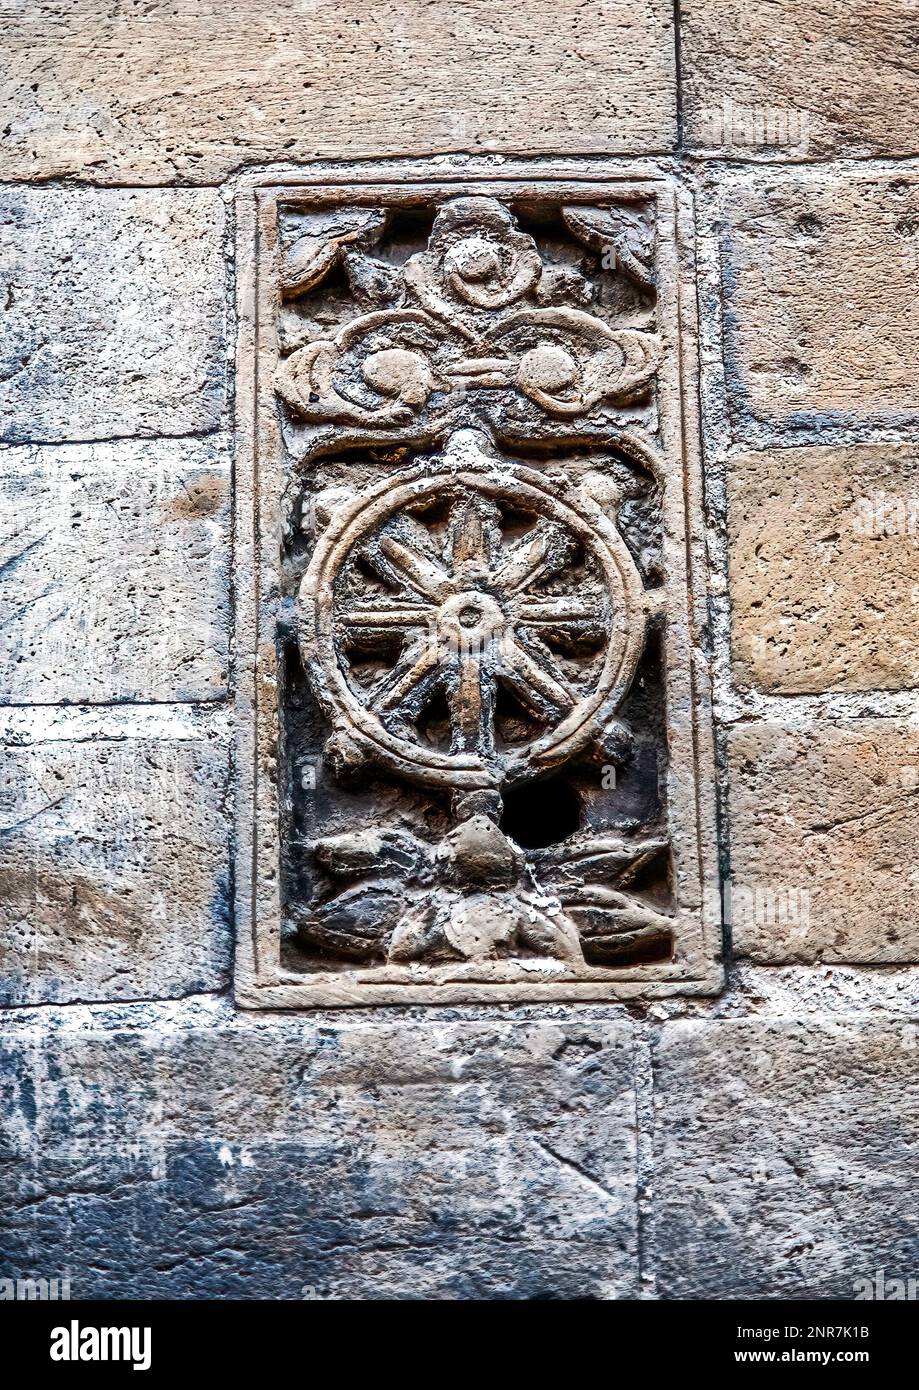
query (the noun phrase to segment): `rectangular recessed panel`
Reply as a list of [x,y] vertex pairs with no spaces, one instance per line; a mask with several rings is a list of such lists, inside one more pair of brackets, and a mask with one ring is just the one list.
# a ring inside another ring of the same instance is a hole
[[688,207],[671,181],[644,170],[630,178],[527,177],[504,165],[500,175],[426,177],[397,182],[248,184],[239,195],[240,334],[237,565],[240,802],[238,875],[240,1001],[267,1006],[610,998],[717,989],[720,978],[709,711],[698,637],[704,591]]

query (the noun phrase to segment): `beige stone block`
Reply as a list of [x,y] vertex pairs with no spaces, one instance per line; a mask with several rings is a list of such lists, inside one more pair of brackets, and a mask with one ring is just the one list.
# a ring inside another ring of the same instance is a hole
[[739,683],[775,694],[904,688],[919,684],[919,445],[868,445],[770,450],[733,457],[728,464],[728,510],[733,658]]
[[681,64],[685,128],[688,145],[701,153],[723,153],[731,156],[800,159],[832,154],[847,156],[915,154],[919,148],[919,71],[914,60],[919,33],[919,13],[909,0],[871,0],[870,4],[851,5],[842,0],[821,0],[804,6],[796,0],[775,0],[767,5],[749,0],[681,0]]
[[115,729],[110,737],[62,738],[28,745],[3,747],[0,801],[0,977],[3,1003],[14,1004],[171,997],[226,985],[230,927],[227,897],[227,748],[206,739],[120,737]]
[[839,727],[822,721],[808,728],[765,722],[734,726],[729,735],[730,786],[729,805],[731,870],[730,911],[734,952],[771,963],[825,961],[877,963],[919,962],[919,728],[890,719],[860,719]]
[[919,1060],[915,1025],[881,1016],[814,1020],[681,1021],[665,1026],[654,1048],[655,1098],[654,1197],[646,1230],[645,1269],[654,1275],[659,1299],[856,1299],[883,1269],[882,1280],[916,1278],[914,1171],[919,1129]]
[[[225,273],[223,257],[224,206],[218,194],[205,190],[96,190],[7,187],[0,190],[0,365],[0,439],[9,442],[79,441],[128,436],[203,432],[220,426],[225,398]],[[81,48],[83,73],[91,70],[91,45]]]
[[389,0],[370,9],[360,0],[285,0],[268,6],[249,0],[230,6],[211,0],[108,9],[88,0],[68,5],[36,0],[5,20],[3,159],[6,178],[79,176],[98,182],[218,182],[232,171],[257,161],[419,155],[448,151],[532,153],[643,152],[670,149],[676,136],[676,94],[672,5],[666,0],[561,0],[559,4],[496,7],[487,0],[410,5]]
[[229,608],[229,461],[225,445],[207,440],[165,440],[0,449],[0,623],[9,638],[0,655],[0,699],[8,703],[203,700],[219,698],[226,691]]
[[901,174],[845,177],[783,174],[753,177],[726,190],[721,255],[725,364],[730,412],[736,438],[755,436],[756,421],[778,428],[783,443],[866,425],[900,426],[917,423],[919,411],[919,181]]

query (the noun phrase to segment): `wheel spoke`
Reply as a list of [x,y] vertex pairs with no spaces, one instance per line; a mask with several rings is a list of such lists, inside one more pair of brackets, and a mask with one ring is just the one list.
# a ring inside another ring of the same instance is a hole
[[475,496],[464,499],[455,506],[451,515],[449,551],[454,573],[467,571],[485,574],[490,568],[498,536],[498,511],[495,505],[484,498]]
[[501,654],[502,658],[501,675],[515,693],[536,713],[542,715],[559,715],[572,707],[576,699],[565,677],[546,649],[541,649],[539,662],[512,637],[507,636],[502,645]]
[[357,607],[342,615],[342,622],[346,627],[356,628],[401,629],[428,625],[436,611],[427,605],[392,604],[376,603],[365,608]]
[[425,639],[412,646],[399,661],[394,670],[375,694],[374,703],[381,712],[400,712],[403,706],[409,705],[410,712],[416,712],[415,707],[419,708],[429,683],[428,678],[436,674],[439,664],[439,652],[436,642]]
[[493,684],[490,676],[486,676],[480,656],[473,654],[461,655],[458,665],[457,680],[452,703],[452,749],[453,753],[468,752],[488,753],[492,746],[492,726]]
[[609,632],[609,614],[606,605],[599,600],[592,603],[568,596],[536,598],[522,594],[510,607],[511,623],[530,629],[536,639],[546,644],[556,642],[565,647],[579,648],[584,642],[595,643],[604,639]]
[[379,542],[380,551],[385,558],[414,589],[428,599],[439,602],[453,593],[453,586],[447,572],[438,564],[392,535],[382,535]]
[[575,598],[561,597],[535,598],[529,597],[518,600],[512,607],[514,620],[528,624],[548,624],[554,626],[597,622],[600,616],[595,607],[591,607]]
[[556,523],[540,521],[535,527],[512,546],[494,576],[494,586],[508,596],[518,593],[538,579],[545,578],[561,570],[571,557],[573,547],[570,537]]

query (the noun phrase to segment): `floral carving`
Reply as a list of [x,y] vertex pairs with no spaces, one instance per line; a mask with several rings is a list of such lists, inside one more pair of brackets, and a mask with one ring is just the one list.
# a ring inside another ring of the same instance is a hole
[[317,340],[292,355],[279,377],[279,390],[289,404],[306,420],[385,427],[404,424],[425,407],[439,380],[435,363],[439,344],[423,312],[392,310],[365,315],[351,323],[333,340]]
[[435,218],[427,252],[408,261],[405,270],[406,285],[431,314],[473,342],[481,341],[482,312],[506,308],[533,289],[542,273],[542,263],[533,238],[518,231],[508,210],[492,198],[461,198],[447,204]]
[[[289,294],[300,295],[342,265],[357,302],[375,309],[354,319],[333,338],[318,338],[293,352],[279,368],[277,389],[297,418],[312,423],[402,431],[411,437],[474,421],[477,401],[487,392],[522,397],[537,408],[534,420],[587,418],[602,403],[626,404],[649,390],[659,365],[660,343],[656,333],[634,328],[615,329],[581,308],[540,305],[538,293],[545,268],[533,238],[517,229],[511,213],[494,198],[476,197],[449,201],[436,215],[426,251],[409,258],[400,272],[360,251],[378,241],[385,225],[385,215],[364,209],[361,220],[326,240],[301,235],[288,252],[284,283]],[[592,245],[601,234],[585,212],[573,219],[581,239]],[[623,252],[636,279],[639,253]],[[628,247],[621,230],[617,244]]]
[[[301,937],[321,947],[337,949],[357,960],[385,959],[392,962],[460,960],[484,961],[517,955],[576,963],[659,958],[670,953],[673,919],[622,891],[638,866],[667,850],[661,840],[630,843],[619,840],[570,847],[571,858],[590,858],[589,872],[606,880],[602,885],[588,881],[573,885],[565,867],[547,857],[536,874],[518,847],[485,815],[468,816],[434,848],[409,835],[372,830],[318,840],[312,847],[332,885],[300,920]],[[374,881],[369,900],[366,879]]]

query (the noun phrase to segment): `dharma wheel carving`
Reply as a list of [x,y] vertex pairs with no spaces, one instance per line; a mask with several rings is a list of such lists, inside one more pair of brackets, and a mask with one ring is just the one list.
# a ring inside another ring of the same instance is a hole
[[[642,648],[647,601],[637,569],[625,544],[595,503],[532,469],[502,463],[483,448],[474,431],[451,435],[441,461],[398,474],[340,507],[320,538],[300,591],[299,637],[305,663],[350,762],[365,758],[413,780],[451,788],[499,788],[535,772],[559,765],[603,733],[629,686]],[[447,726],[440,744],[422,724],[427,706],[439,695],[447,707]],[[523,707],[515,730],[497,715],[501,690]]]
[[700,772],[709,740],[698,616],[700,523],[691,398],[680,370],[692,304],[681,281],[688,211],[666,178],[596,184],[510,177],[498,185],[483,174],[467,181],[255,186],[240,195],[240,226],[254,272],[241,304],[244,354],[254,370],[239,410],[250,439],[240,466],[250,482],[252,591],[240,622],[239,653],[252,662],[240,756],[253,760],[252,800],[240,815],[241,992],[247,1003],[272,1005],[614,997],[716,988],[718,979],[710,915],[712,806]]

